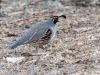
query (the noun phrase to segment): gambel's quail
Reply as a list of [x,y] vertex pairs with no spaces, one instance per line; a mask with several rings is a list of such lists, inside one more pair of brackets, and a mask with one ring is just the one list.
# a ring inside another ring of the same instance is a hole
[[56,33],[56,29],[55,24],[60,21],[58,21],[59,17],[62,17],[66,18],[66,16],[64,15],[60,15],[62,16],[59,16],[47,19],[47,21],[45,22],[40,23],[35,25],[30,28],[24,33],[22,37],[13,44],[12,45],[10,48],[13,49],[20,45],[25,44],[31,44],[29,43],[33,44],[34,47],[40,47],[40,48],[44,45],[50,42],[54,37]]

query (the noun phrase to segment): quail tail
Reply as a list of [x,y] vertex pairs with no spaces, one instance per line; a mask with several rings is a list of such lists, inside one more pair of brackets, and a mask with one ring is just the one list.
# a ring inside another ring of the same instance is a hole
[[17,41],[13,44],[12,44],[10,48],[13,49],[22,44],[20,42],[19,40]]

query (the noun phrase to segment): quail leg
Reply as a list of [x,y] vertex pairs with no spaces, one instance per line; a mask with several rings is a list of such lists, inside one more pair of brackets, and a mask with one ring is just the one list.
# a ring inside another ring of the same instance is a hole
[[36,52],[39,53],[38,47],[36,47]]

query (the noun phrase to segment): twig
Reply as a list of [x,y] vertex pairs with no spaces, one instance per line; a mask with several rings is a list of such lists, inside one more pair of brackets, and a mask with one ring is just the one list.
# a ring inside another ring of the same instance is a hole
[[36,65],[40,58],[39,56],[36,61],[33,63]]
[[3,25],[16,23],[22,21],[28,20],[34,18],[38,18],[51,17],[57,17],[59,15],[46,15],[44,16],[34,16],[26,18],[24,18],[22,19],[9,22],[5,22],[1,23]]

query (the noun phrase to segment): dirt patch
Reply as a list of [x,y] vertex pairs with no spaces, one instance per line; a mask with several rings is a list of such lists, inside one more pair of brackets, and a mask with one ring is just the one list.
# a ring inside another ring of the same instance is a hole
[[[23,21],[12,24],[2,25],[0,25],[0,74],[3,75],[100,75],[100,28],[100,6],[97,5],[93,6],[81,7],[83,6],[74,6],[70,4],[63,0],[57,4],[53,5],[46,5],[47,2],[44,0],[43,1],[39,0],[29,0],[29,4],[28,8],[24,1],[18,0],[3,0],[1,3],[0,19],[0,23],[4,22],[8,22],[28,17],[35,15],[45,15],[56,14],[60,15],[61,14],[65,14],[67,18],[66,20],[62,18],[59,19],[60,22],[56,24],[57,30],[57,35],[54,39],[53,42],[49,43],[49,47],[45,48],[44,50],[39,48],[37,52],[33,45],[22,45],[12,50],[9,48],[13,42],[17,40],[27,29],[37,23],[43,22],[48,18],[35,18],[31,19],[28,21]],[[19,63],[12,63],[7,61],[6,58],[9,57],[19,57],[24,55],[25,59],[25,60]],[[33,54],[32,56],[28,54]]]

